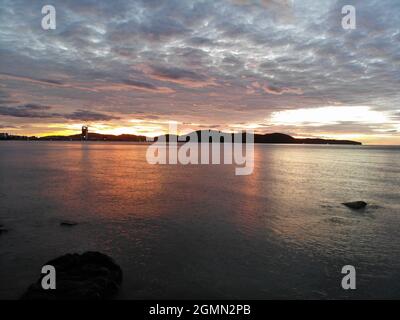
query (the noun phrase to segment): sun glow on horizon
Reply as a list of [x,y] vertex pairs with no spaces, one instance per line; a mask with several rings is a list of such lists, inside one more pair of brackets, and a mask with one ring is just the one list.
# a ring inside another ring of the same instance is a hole
[[310,108],[305,108],[272,112],[270,120],[273,125],[311,126],[320,126],[338,124],[345,122],[366,123],[376,124],[389,123],[391,122],[390,117],[384,112],[374,110],[368,106],[324,106],[326,107]]
[[[392,133],[399,129],[397,122],[390,118],[390,114],[374,110],[367,106],[332,106],[316,108],[288,110],[272,113],[268,122],[262,119],[243,123],[210,124],[168,120],[164,119],[121,119],[117,121],[103,122],[85,122],[49,123],[42,125],[32,125],[27,128],[17,128],[9,131],[10,134],[42,137],[47,136],[66,136],[80,134],[83,125],[88,125],[90,133],[117,135],[134,135],[145,136],[150,138],[170,133],[181,135],[188,134],[193,131],[210,129],[228,133],[248,130],[253,131],[257,134],[264,134],[276,132],[286,133],[296,138],[315,138],[359,141],[365,144],[400,144],[400,136]],[[345,125],[346,123],[351,125],[349,130],[341,132],[335,132],[330,125]],[[371,132],[357,132],[356,124],[367,125],[371,124]],[[381,129],[375,126],[379,124],[384,125]],[[356,130],[351,130],[353,122]],[[320,127],[317,131],[315,127]]]

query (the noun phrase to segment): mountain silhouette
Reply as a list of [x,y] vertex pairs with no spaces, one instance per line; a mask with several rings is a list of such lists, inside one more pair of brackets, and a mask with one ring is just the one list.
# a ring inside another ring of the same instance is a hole
[[[254,134],[254,143],[277,144],[333,144],[356,145],[360,145],[363,143],[349,140],[340,140],[316,138],[295,138],[289,135],[281,133],[268,133],[266,134]],[[148,141],[147,136],[126,134],[116,135],[93,133],[88,133],[88,141],[110,141],[133,142],[144,142]],[[207,134],[211,134],[213,133],[221,135],[219,142],[223,143],[225,137],[232,141],[233,139],[232,133],[226,133],[214,130],[199,130],[188,134],[179,136],[168,134],[154,138],[154,141],[158,141],[161,137],[165,142],[174,141],[181,141],[179,142],[189,141],[189,135],[196,133],[197,135],[198,142],[203,142],[201,139],[202,133]],[[0,140],[28,140],[51,141],[78,141],[83,140],[81,134],[76,134],[74,135],[64,136],[58,135],[41,137],[39,138],[35,137],[17,136],[9,135],[0,137]],[[242,141],[246,143],[245,134],[242,134]],[[208,142],[212,142],[211,137]]]

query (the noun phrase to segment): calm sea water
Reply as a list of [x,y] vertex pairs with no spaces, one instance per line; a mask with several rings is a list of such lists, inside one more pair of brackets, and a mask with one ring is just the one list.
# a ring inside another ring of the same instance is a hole
[[[37,279],[42,263],[65,253],[97,250],[110,255],[121,265],[124,273],[123,287],[118,298],[125,299],[160,298],[251,298],[260,299],[283,298],[400,298],[400,149],[392,147],[346,146],[255,145],[255,172],[249,176],[235,176],[233,165],[148,165],[145,158],[146,146],[119,143],[39,142],[1,142],[0,147],[0,221],[10,232],[0,235],[0,298],[18,298],[32,281]],[[355,265],[357,272],[357,288],[354,292],[341,289],[341,267],[348,264]],[[356,212],[343,207],[341,201],[364,200],[370,204],[366,211]],[[70,228],[60,226],[60,220],[76,220],[80,224]]]

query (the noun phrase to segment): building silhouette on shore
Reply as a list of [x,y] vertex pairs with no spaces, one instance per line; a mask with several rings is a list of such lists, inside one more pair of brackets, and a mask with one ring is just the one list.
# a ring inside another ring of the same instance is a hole
[[87,141],[89,137],[89,130],[88,126],[82,126],[82,130],[81,139],[85,141]]

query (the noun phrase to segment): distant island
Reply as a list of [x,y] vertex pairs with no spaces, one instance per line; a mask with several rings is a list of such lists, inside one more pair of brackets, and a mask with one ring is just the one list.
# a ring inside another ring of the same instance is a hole
[[[149,140],[146,136],[125,134],[119,135],[115,135],[95,133],[78,134],[66,136],[47,136],[43,137],[10,135],[3,133],[0,136],[0,140],[22,140],[45,141],[109,141],[132,142],[145,142]],[[254,134],[254,143],[277,144],[323,144],[346,145],[362,145],[362,143],[357,141],[314,138],[295,138],[289,135],[281,133],[270,133],[266,134]],[[201,142],[200,138],[202,131],[196,131],[198,137],[198,141]],[[180,140],[187,141],[187,135],[183,135]],[[229,135],[231,134],[217,131],[214,131],[223,135]],[[167,134],[165,136],[167,142],[172,136]],[[155,140],[161,139],[160,137],[156,137]],[[206,130],[206,132],[213,132],[210,130]],[[223,142],[223,137],[220,141]],[[177,139],[177,136],[173,137]]]

